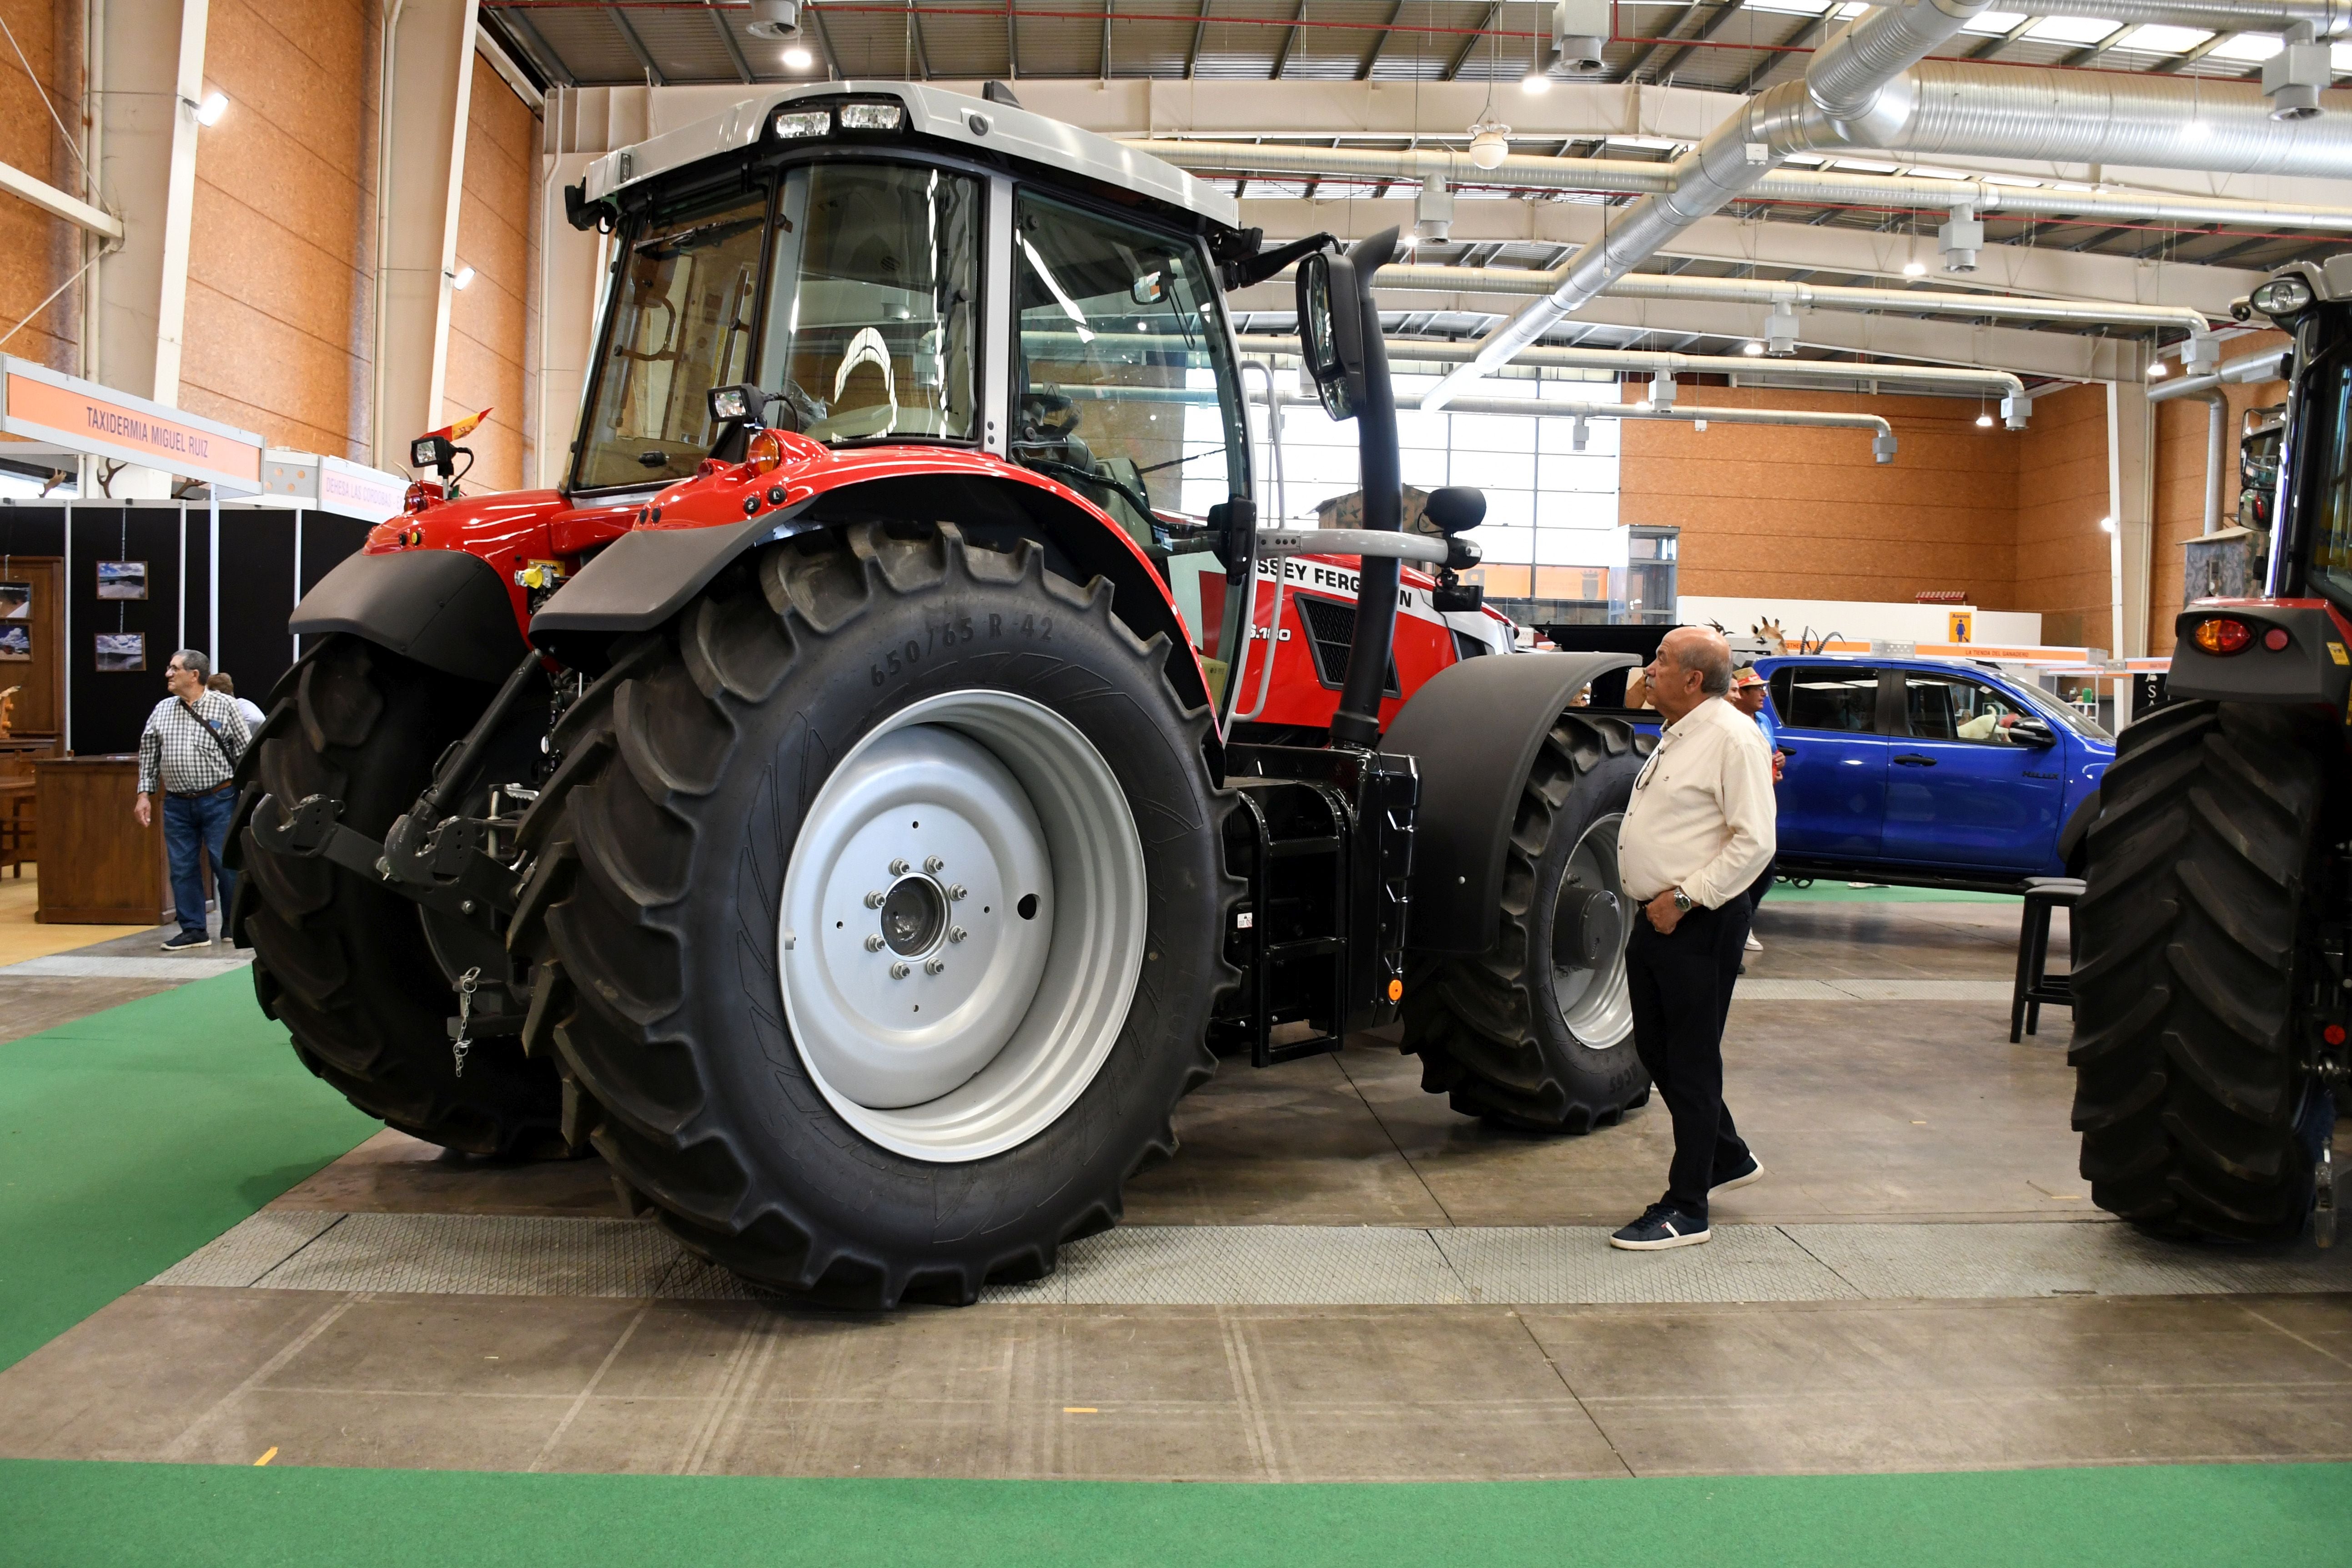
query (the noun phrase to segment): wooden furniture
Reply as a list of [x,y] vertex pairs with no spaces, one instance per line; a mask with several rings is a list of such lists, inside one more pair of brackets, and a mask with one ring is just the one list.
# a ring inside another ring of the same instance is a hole
[[37,861],[37,846],[35,835],[37,817],[35,804],[36,781],[29,777],[18,779],[0,778],[0,870],[12,870],[20,880],[25,861]]
[[170,919],[172,903],[160,809],[148,827],[141,828],[132,814],[137,796],[138,761],[134,755],[95,755],[38,761],[35,765],[37,809],[44,846],[39,861],[39,900],[37,920],[46,923],[86,923],[151,926]]

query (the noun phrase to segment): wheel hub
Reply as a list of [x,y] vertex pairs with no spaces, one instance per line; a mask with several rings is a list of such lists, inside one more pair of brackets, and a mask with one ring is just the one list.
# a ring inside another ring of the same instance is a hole
[[802,1058],[829,1102],[865,1136],[904,1153],[937,1162],[978,1159],[1034,1136],[1085,1089],[1117,1038],[1142,963],[1147,887],[1139,842],[1122,790],[1096,749],[1069,721],[1033,700],[996,691],[964,691],[925,700],[892,716],[853,748],[808,807],[785,872],[778,937],[783,1006]]
[[1631,909],[1619,881],[1617,843],[1622,815],[1611,815],[1591,824],[1571,851],[1554,903],[1552,931],[1553,1001],[1567,1029],[1580,1043],[1597,1049],[1615,1046],[1632,1031],[1632,1015],[1622,957],[1631,931]]

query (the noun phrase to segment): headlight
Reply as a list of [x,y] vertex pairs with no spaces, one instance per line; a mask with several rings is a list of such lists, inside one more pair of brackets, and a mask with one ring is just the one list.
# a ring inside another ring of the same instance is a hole
[[795,139],[825,136],[832,130],[832,116],[827,110],[785,110],[778,111],[772,123],[773,133],[780,139]]
[[2253,290],[2249,300],[2252,309],[2273,318],[2293,315],[2313,303],[2314,295],[2310,287],[2302,278],[2291,275],[2273,279]]
[[897,132],[902,128],[905,119],[904,107],[895,102],[869,101],[846,103],[839,109],[841,126],[845,132]]

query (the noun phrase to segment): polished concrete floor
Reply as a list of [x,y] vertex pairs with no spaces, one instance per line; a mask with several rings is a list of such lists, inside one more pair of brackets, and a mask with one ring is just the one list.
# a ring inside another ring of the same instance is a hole
[[[2181,1295],[2049,1294],[1566,1305],[1516,1300],[1399,1305],[999,1304],[858,1316],[760,1300],[153,1285],[133,1291],[0,1376],[0,1455],[285,1463],[669,1472],[1157,1479],[1380,1479],[1875,1470],[2218,1459],[2352,1458],[2352,1305],[2333,1259],[2303,1247],[2260,1253],[2265,1295],[2208,1281]],[[1907,1237],[2105,1235],[2009,1229],[2043,1222],[2104,1226],[2074,1167],[2063,1010],[2013,1047],[1999,987],[2012,965],[2014,905],[1804,903],[1767,902],[1752,977],[1895,982],[1899,1000],[1738,1001],[1727,1042],[1728,1095],[1771,1175],[1716,1205],[1726,1240],[1642,1266],[1688,1271],[1748,1236],[1788,1246],[1825,1226],[1890,1226]],[[1407,1236],[1470,1227],[1576,1227],[1620,1224],[1660,1190],[1669,1134],[1656,1106],[1588,1138],[1540,1140],[1499,1133],[1452,1114],[1387,1042],[1363,1037],[1344,1053],[1257,1073],[1234,1063],[1180,1115],[1182,1153],[1129,1188],[1130,1227],[1262,1227],[1275,1268],[1311,1267],[1321,1243],[1363,1226]],[[521,1216],[545,1231],[619,1212],[598,1163],[508,1167],[457,1159],[386,1132],[274,1204],[294,1230],[343,1215]],[[63,1009],[103,1005],[89,978],[10,980]]]

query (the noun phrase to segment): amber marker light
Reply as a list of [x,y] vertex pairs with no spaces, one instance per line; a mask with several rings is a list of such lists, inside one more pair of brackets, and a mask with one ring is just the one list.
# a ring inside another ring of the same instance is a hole
[[2252,630],[2245,622],[2234,619],[2216,617],[2202,621],[2194,628],[2193,639],[2201,651],[2219,656],[2232,655],[2245,649],[2252,640]]

